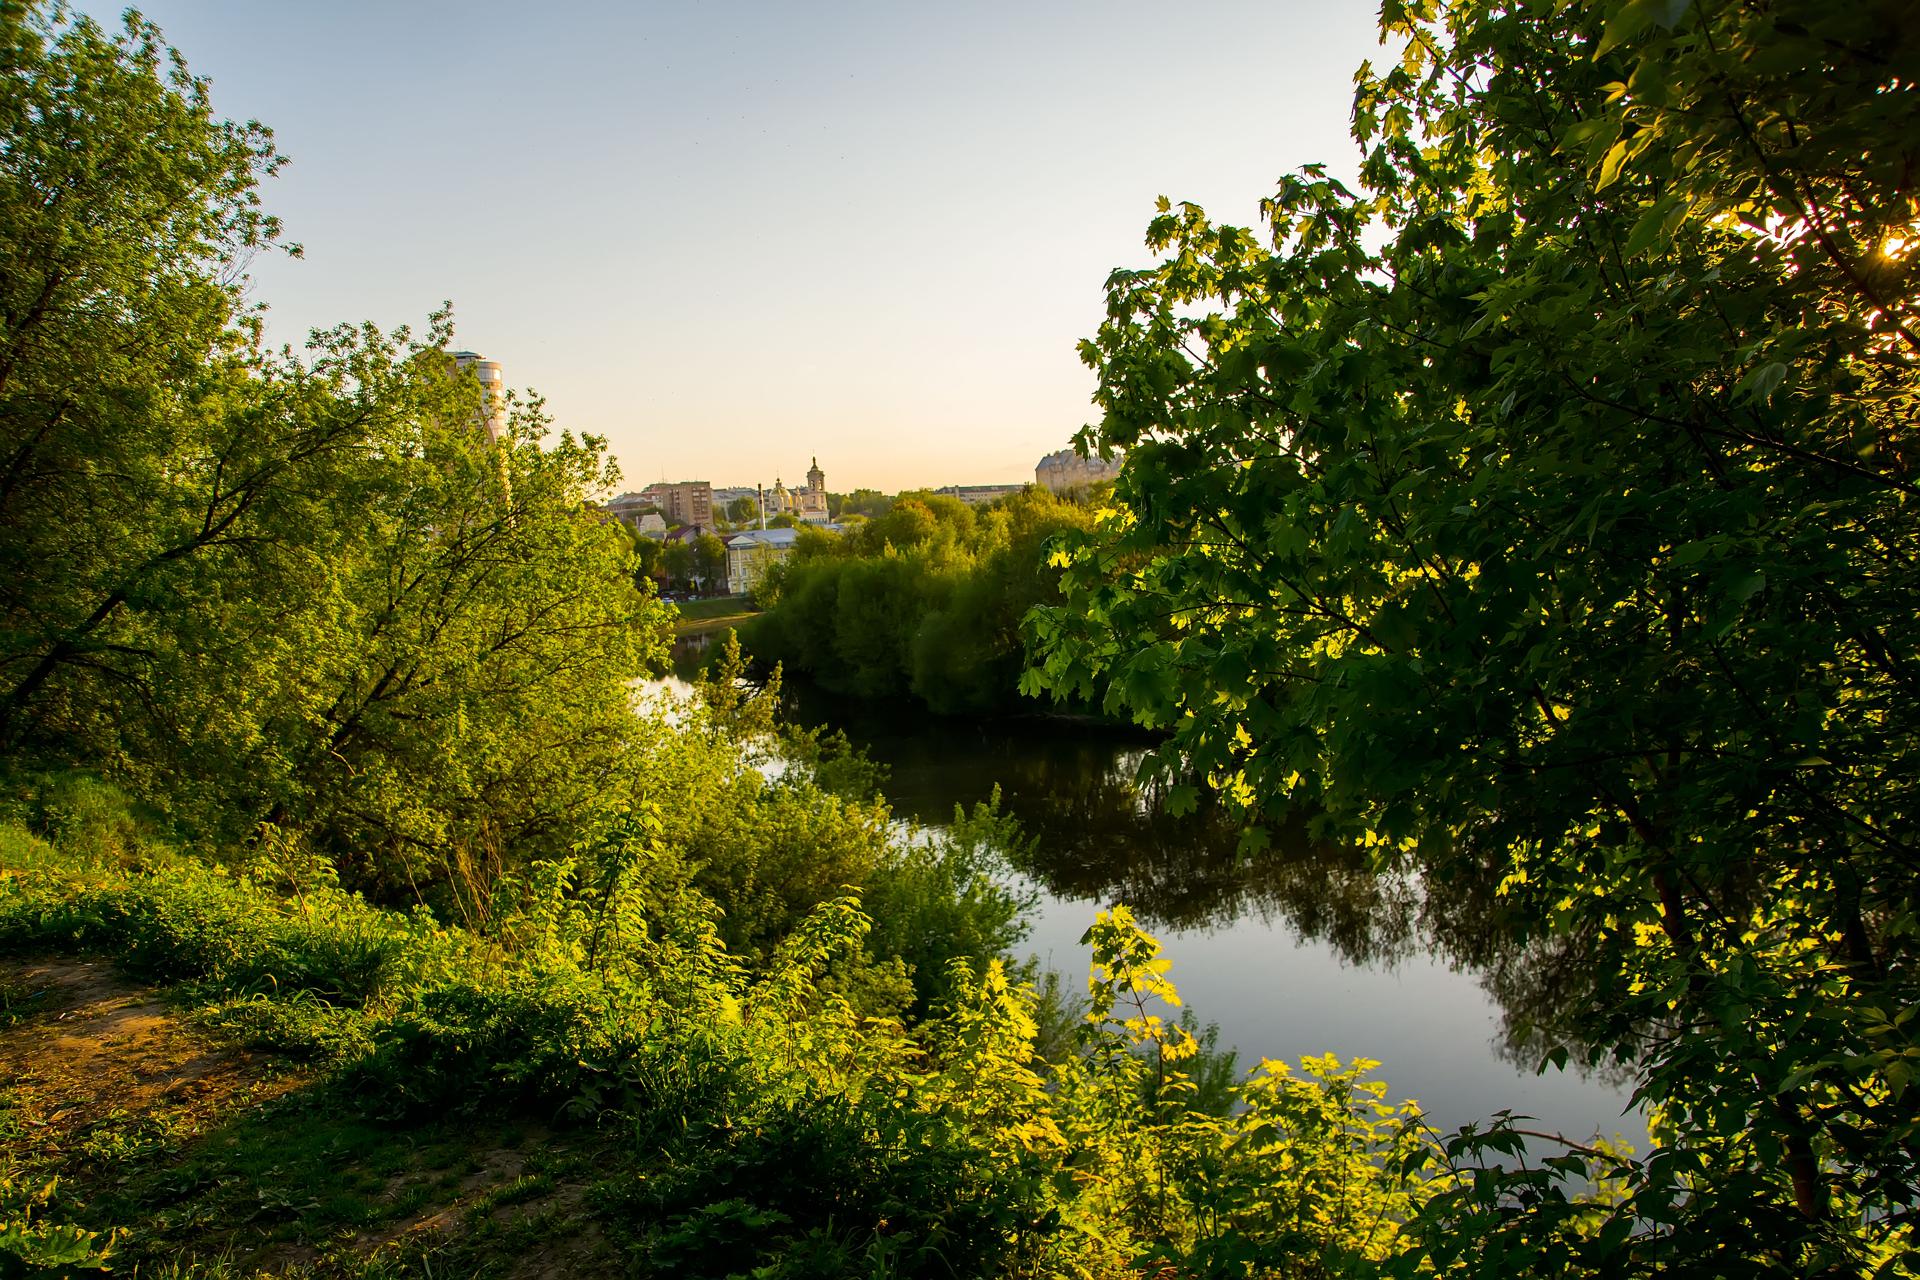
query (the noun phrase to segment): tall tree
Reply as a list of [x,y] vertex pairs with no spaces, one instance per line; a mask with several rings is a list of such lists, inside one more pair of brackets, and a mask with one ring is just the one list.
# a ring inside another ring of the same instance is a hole
[[1067,603],[1032,617],[1046,656],[1027,686],[1090,695],[1172,733],[1165,762],[1218,788],[1257,825],[1297,811],[1373,850],[1377,864],[1493,886],[1505,910],[1494,923],[1514,943],[1578,953],[1590,981],[1572,1013],[1596,1046],[1635,1069],[1671,1151],[1636,1167],[1617,1229],[1588,1236],[1566,1214],[1490,1215],[1444,1245],[1494,1275],[1583,1259],[1599,1270],[1669,1264],[1783,1275],[1871,1265],[1897,1251],[1920,1180],[1915,970],[1920,552],[1914,440],[1920,32],[1904,5],[1807,0],[1389,3],[1382,32],[1400,53],[1386,70],[1362,69],[1354,111],[1366,189],[1355,195],[1314,168],[1281,182],[1259,234],[1165,202],[1148,235],[1161,263],[1111,277],[1106,324],[1085,347],[1104,416],[1080,444],[1129,450],[1102,532],[1073,550]]
[[663,540],[630,531],[630,540],[636,560],[636,585],[642,578],[651,579],[659,577],[662,572]]
[[261,212],[254,184],[279,163],[265,129],[215,119],[201,83],[139,18],[113,38],[83,16],[0,7],[0,408],[0,743],[10,762],[109,769],[198,829],[246,833],[263,820],[296,827],[364,870],[365,883],[412,888],[472,854],[566,849],[617,767],[628,713],[625,684],[662,653],[658,612],[632,589],[633,552],[625,536],[585,509],[584,496],[613,482],[602,441],[548,434],[538,403],[516,404],[508,437],[496,444],[477,428],[481,388],[446,355],[451,324],[439,316],[422,339],[352,327],[318,335],[303,353],[265,351],[240,293],[247,255],[272,243],[279,228]]
[[661,559],[661,566],[671,583],[680,590],[688,590],[692,588],[695,571],[695,557],[691,542],[685,539],[675,539],[665,544]]
[[0,10],[0,131],[0,507],[0,737],[0,745],[78,729],[68,691],[130,682],[144,657],[107,637],[116,616],[142,606],[185,561],[209,555],[246,554],[237,524],[286,487],[289,459],[323,456],[341,442],[332,422],[281,437],[260,416],[222,411],[249,363],[236,272],[246,255],[272,242],[278,227],[259,210],[253,183],[280,163],[265,129],[216,120],[205,93],[149,25],[132,19],[115,39],[84,17],[62,23],[11,5]]
[[725,541],[712,533],[702,533],[695,538],[692,545],[693,557],[693,574],[705,591],[713,591],[724,586],[727,578],[727,553]]
[[370,451],[358,489],[337,493],[339,533],[326,609],[312,617],[302,657],[281,669],[299,673],[270,727],[290,764],[277,810],[365,867],[368,877],[392,888],[447,876],[485,856],[563,852],[587,824],[619,771],[630,724],[627,684],[662,659],[666,632],[657,606],[632,586],[635,556],[627,533],[589,510],[584,497],[618,479],[598,439],[548,439],[539,406],[511,403],[509,435],[498,445],[474,429],[476,384],[446,356],[444,329],[411,352],[367,333],[332,338],[390,376],[376,393],[398,431]]

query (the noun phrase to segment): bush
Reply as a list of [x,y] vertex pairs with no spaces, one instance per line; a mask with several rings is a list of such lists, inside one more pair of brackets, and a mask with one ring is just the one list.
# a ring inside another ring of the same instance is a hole
[[[267,992],[308,991],[342,1004],[363,1005],[386,994],[397,981],[403,955],[412,963],[420,957],[406,945],[422,930],[421,922],[374,909],[337,889],[321,901],[287,902],[219,868],[190,862],[156,873],[135,872],[91,887],[16,875],[0,883],[0,946],[15,950],[53,948],[105,950],[129,973],[160,981],[207,980],[231,989]],[[16,831],[10,843],[25,844]]]
[[[15,827],[9,839],[28,833],[61,846],[63,866],[77,862],[102,866],[130,865],[167,860],[173,856],[172,846],[158,835],[153,817],[134,802],[120,787],[90,772],[70,771],[19,773],[0,786],[0,816]],[[16,865],[13,856],[27,856],[27,846],[21,846],[6,859],[6,865]]]
[[868,943],[873,954],[900,957],[913,977],[917,999],[909,1012],[917,1016],[953,997],[947,982],[954,961],[964,959],[978,972],[992,959],[1008,954],[1028,934],[1024,914],[1037,901],[1034,893],[1010,888],[1011,859],[1018,859],[1026,842],[1015,819],[999,811],[999,789],[968,814],[956,806],[953,825],[944,831],[921,831],[896,841],[887,859],[870,875],[864,904],[875,925]]

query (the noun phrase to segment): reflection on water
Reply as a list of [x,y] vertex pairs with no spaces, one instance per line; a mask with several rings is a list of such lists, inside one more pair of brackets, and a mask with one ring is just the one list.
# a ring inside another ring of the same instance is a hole
[[1303,826],[1274,832],[1271,846],[1253,857],[1239,855],[1239,830],[1215,809],[1174,817],[1155,788],[1134,780],[1149,741],[1122,731],[1053,721],[949,721],[834,697],[809,685],[788,683],[787,709],[800,722],[838,727],[892,772],[886,791],[897,813],[924,823],[949,821],[955,805],[977,803],[999,786],[1003,805],[1036,841],[1022,868],[1043,892],[1032,943],[1055,968],[1084,975],[1085,951],[1076,941],[1098,908],[1123,901],[1166,942],[1174,978],[1203,1020],[1220,1022],[1223,1042],[1240,1046],[1244,1061],[1331,1051],[1380,1059],[1393,1090],[1418,1096],[1442,1124],[1461,1124],[1509,1107],[1576,1136],[1617,1132],[1643,1146],[1644,1126],[1636,1115],[1621,1119],[1627,1093],[1614,1083],[1532,1072],[1539,1051],[1528,1030],[1553,1025],[1553,1012],[1577,978],[1578,956],[1541,952],[1514,955],[1491,950],[1489,917],[1497,905],[1483,886],[1430,886],[1373,874],[1359,850],[1309,838]]
[[1248,921],[1267,927],[1281,922],[1301,936],[1325,940],[1354,963],[1388,963],[1414,953],[1419,896],[1408,882],[1373,875],[1359,849],[1309,839],[1303,825],[1272,832],[1272,847],[1256,858],[1239,855],[1239,829],[1210,805],[1183,817],[1171,814],[1157,786],[1136,781],[1148,744],[1124,731],[1051,721],[997,722],[903,720],[803,685],[789,688],[789,708],[805,723],[837,726],[892,770],[889,796],[897,812],[925,823],[948,820],[955,804],[978,801],[1000,786],[1003,805],[1037,842],[1025,869],[1055,897],[1092,902],[1126,902],[1150,928],[1218,931]]
[[690,680],[694,677],[721,638],[730,632],[732,628],[723,627],[676,635],[671,645],[668,660],[669,669],[681,680]]

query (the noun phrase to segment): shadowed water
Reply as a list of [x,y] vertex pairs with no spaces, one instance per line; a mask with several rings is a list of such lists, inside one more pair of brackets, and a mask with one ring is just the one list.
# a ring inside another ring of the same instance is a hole
[[1302,827],[1275,833],[1271,848],[1254,857],[1239,856],[1239,831],[1216,811],[1175,817],[1134,775],[1150,741],[1110,729],[1048,721],[948,721],[834,697],[804,683],[788,682],[787,710],[802,723],[839,728],[891,772],[885,792],[899,816],[935,824],[1000,789],[1002,805],[1035,841],[1021,868],[1041,891],[1027,947],[1076,984],[1084,979],[1088,956],[1078,940],[1098,909],[1122,901],[1163,941],[1185,1001],[1251,1064],[1261,1056],[1291,1059],[1326,1052],[1378,1060],[1394,1097],[1417,1097],[1435,1124],[1446,1129],[1510,1109],[1573,1138],[1619,1135],[1644,1150],[1645,1121],[1626,1112],[1628,1089],[1571,1072],[1534,1073],[1537,1050],[1513,1043],[1527,1025],[1547,1021],[1573,958],[1485,955],[1480,903],[1469,893],[1440,894],[1414,882],[1377,877],[1358,851],[1311,840]]

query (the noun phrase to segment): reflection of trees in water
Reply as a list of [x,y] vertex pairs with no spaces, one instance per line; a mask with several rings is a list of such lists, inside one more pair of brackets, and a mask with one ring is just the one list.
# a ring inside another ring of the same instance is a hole
[[1498,875],[1435,883],[1375,872],[1364,849],[1311,837],[1303,821],[1274,830],[1269,847],[1245,856],[1239,854],[1240,828],[1212,804],[1181,818],[1168,813],[1162,786],[1133,782],[1140,753],[1122,753],[1111,768],[1076,774],[1044,762],[1013,771],[1022,779],[1009,793],[1025,798],[1014,810],[1039,841],[1025,869],[1057,896],[1128,904],[1153,926],[1185,929],[1224,927],[1246,916],[1282,921],[1303,940],[1325,942],[1350,963],[1381,966],[1427,950],[1474,974],[1502,1011],[1501,1056],[1530,1071],[1546,1051],[1561,1044],[1579,1053],[1572,1017],[1592,996],[1586,946],[1579,939],[1521,941],[1495,891]]
[[[1613,994],[1594,989],[1594,975],[1605,970],[1593,962],[1601,942],[1582,933],[1544,937],[1503,903],[1496,890],[1503,870],[1485,869],[1479,873],[1426,884],[1418,928],[1435,949],[1459,969],[1472,970],[1502,1013],[1501,1056],[1517,1067],[1532,1071],[1550,1049],[1565,1048],[1577,1063],[1588,1049],[1578,1030],[1584,1015],[1599,1009]],[[1590,1072],[1618,1087],[1635,1075],[1627,1064],[1612,1063]]]
[[1387,963],[1413,952],[1418,894],[1404,879],[1374,875],[1362,850],[1310,838],[1302,824],[1275,831],[1271,847],[1249,855],[1239,853],[1241,829],[1212,804],[1180,817],[1169,812],[1163,787],[1133,781],[1135,760],[1084,775],[1047,778],[1037,807],[1023,804],[1014,810],[1038,843],[1025,869],[1058,896],[1107,902],[1124,901],[1154,927],[1186,929],[1221,928],[1249,916],[1268,923],[1279,917],[1302,937],[1325,940],[1356,964]]
[[1282,921],[1301,939],[1327,943],[1348,962],[1378,966],[1427,951],[1476,974],[1505,1014],[1505,1057],[1529,1069],[1555,1044],[1580,1048],[1568,1027],[1592,995],[1582,940],[1526,941],[1495,891],[1500,877],[1491,871],[1439,882],[1375,873],[1364,849],[1311,837],[1304,820],[1272,831],[1269,847],[1242,856],[1239,829],[1219,807],[1205,803],[1186,816],[1169,813],[1165,783],[1137,779],[1148,744],[1120,733],[1048,723],[944,721],[886,715],[865,704],[838,702],[802,687],[795,698],[799,720],[842,728],[892,773],[887,792],[898,814],[924,822],[947,822],[955,804],[974,804],[1000,786],[1003,806],[1035,841],[1019,867],[1059,899],[1127,903],[1151,929],[1222,929],[1242,920]]
[[945,822],[956,804],[977,802],[1000,786],[1004,807],[1036,842],[1021,868],[1059,898],[1127,903],[1150,928],[1220,929],[1249,916],[1266,922],[1281,918],[1303,937],[1325,940],[1356,963],[1388,962],[1413,952],[1419,894],[1405,881],[1374,876],[1362,851],[1309,839],[1303,826],[1276,833],[1273,847],[1249,858],[1239,855],[1239,829],[1214,805],[1180,817],[1169,812],[1164,784],[1136,779],[1149,744],[1123,733],[1052,724],[905,719],[879,714],[870,706],[837,702],[803,686],[794,700],[801,720],[842,728],[891,772],[887,791],[898,814],[924,822]]
[[[1458,969],[1473,971],[1502,1012],[1501,1056],[1530,1071],[1548,1050],[1563,1045],[1577,1058],[1584,1048],[1575,1029],[1579,1013],[1594,1000],[1589,942],[1580,938],[1530,939],[1496,893],[1498,873],[1436,883],[1374,870],[1364,849],[1313,837],[1302,820],[1272,831],[1269,847],[1244,856],[1239,853],[1240,828],[1215,805],[1180,818],[1168,813],[1162,788],[1132,782],[1132,766],[1074,777],[1050,777],[1038,815],[1015,810],[1038,841],[1025,869],[1059,897],[1125,902],[1152,925],[1184,929],[1224,927],[1250,914],[1265,922],[1282,919],[1299,938],[1330,944],[1343,959],[1361,965],[1386,965],[1421,952],[1435,953]],[[1617,1083],[1630,1072],[1610,1072]]]

